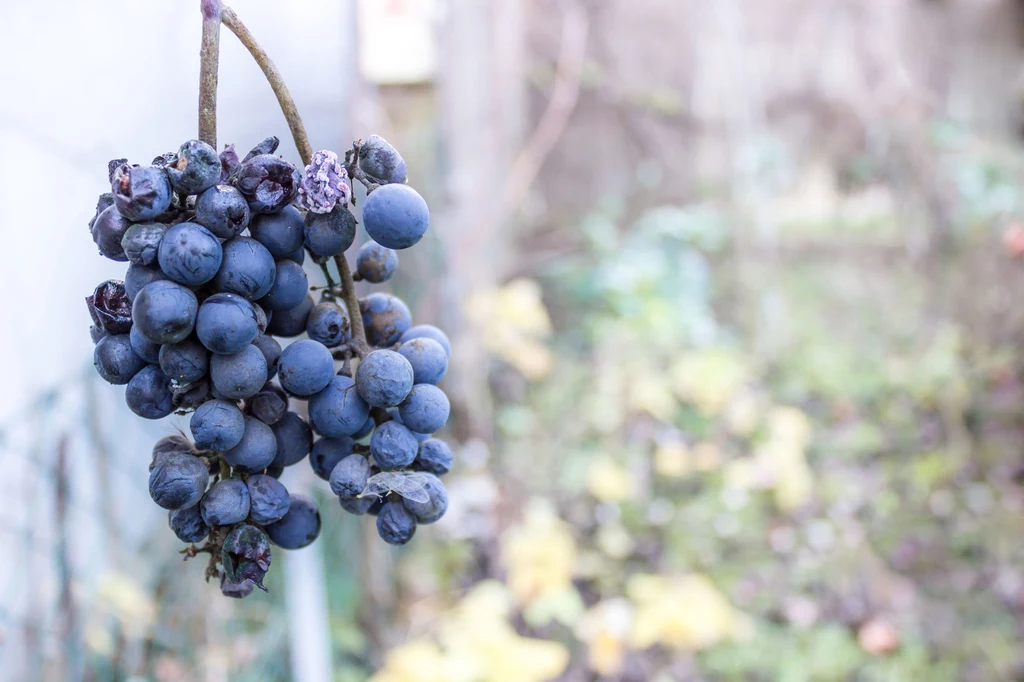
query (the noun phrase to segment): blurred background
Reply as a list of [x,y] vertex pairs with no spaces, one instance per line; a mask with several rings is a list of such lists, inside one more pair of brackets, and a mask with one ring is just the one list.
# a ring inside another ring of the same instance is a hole
[[[1024,262],[1024,3],[1012,0],[238,0],[232,5],[279,65],[303,114],[314,148],[341,149],[375,131],[397,145],[433,211],[432,228],[387,288],[410,302],[416,321],[438,324],[454,339],[453,367],[444,383],[455,408],[445,434],[456,453],[449,514],[399,550],[379,542],[371,521],[346,515],[304,464],[285,471],[286,486],[315,495],[325,523],[319,542],[295,553],[276,552],[266,594],[230,601],[202,581],[203,561],[182,562],[165,514],[150,502],[145,486],[152,442],[187,425],[181,416],[150,424],[129,413],[122,392],[94,375],[84,298],[100,280],[123,277],[124,266],[98,257],[86,229],[111,158],[149,159],[195,136],[200,22],[197,2],[53,1],[41,6],[9,0],[0,3],[2,290],[9,293],[0,336],[0,680],[415,682],[980,681],[1024,680],[1024,456],[1022,360]],[[274,133],[290,161],[299,160],[272,93],[248,55],[225,29],[221,42],[219,136],[243,150]]]

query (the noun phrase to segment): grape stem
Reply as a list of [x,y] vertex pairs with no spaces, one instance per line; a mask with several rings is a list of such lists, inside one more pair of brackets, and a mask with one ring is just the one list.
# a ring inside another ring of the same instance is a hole
[[201,0],[201,10],[203,17],[200,56],[200,73],[198,115],[198,127],[199,139],[217,149],[217,97],[219,56],[220,18],[221,6],[219,0]]
[[352,344],[361,357],[367,350],[367,342],[358,299],[355,290],[352,274],[347,260],[343,254],[339,254],[333,257],[338,270],[341,283],[342,295],[349,313],[353,339]]
[[260,67],[274,92],[288,125],[303,164],[308,165],[312,158],[312,151],[307,134],[293,99],[278,69],[267,53],[232,9],[224,5],[220,13],[221,21],[239,40],[248,51]]

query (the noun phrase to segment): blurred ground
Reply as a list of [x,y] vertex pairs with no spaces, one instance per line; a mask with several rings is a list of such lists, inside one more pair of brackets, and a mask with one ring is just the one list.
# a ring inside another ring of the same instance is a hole
[[[430,238],[404,258],[392,290],[409,300],[419,321],[439,323],[453,335],[455,367],[446,382],[456,409],[447,434],[458,447],[450,514],[401,551],[382,546],[359,520],[342,516],[323,486],[294,471],[288,485],[316,489],[326,524],[320,541],[270,572],[270,595],[229,603],[201,582],[202,567],[177,560],[175,543],[143,491],[149,444],[175,424],[142,425],[123,408],[120,390],[91,379],[84,295],[113,271],[95,257],[84,230],[109,156],[151,156],[192,134],[199,14],[116,1],[99,10],[61,2],[49,16],[9,3],[0,12],[11,97],[0,108],[0,135],[10,153],[63,177],[61,201],[18,164],[3,165],[0,187],[10,211],[2,282],[8,291],[32,291],[0,338],[8,372],[0,401],[4,563],[0,563],[0,679],[323,680],[390,682],[1024,680],[1021,633],[1024,586],[1020,339],[1024,220],[1020,127],[1021,8],[1008,0],[862,2],[645,0],[394,3],[388,9],[424,11],[438,31],[436,78],[381,86],[359,78],[389,69],[355,69],[350,4],[304,0],[283,13],[272,3],[240,0],[236,6],[288,78],[317,149],[377,130],[401,148],[435,215]],[[245,143],[285,129],[259,73],[224,37],[220,137]],[[55,43],[82,46],[74,64],[48,47]]]

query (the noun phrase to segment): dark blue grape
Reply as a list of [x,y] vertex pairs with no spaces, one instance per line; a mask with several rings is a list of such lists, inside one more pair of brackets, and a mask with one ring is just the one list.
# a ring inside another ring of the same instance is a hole
[[372,495],[370,498],[372,503],[366,511],[367,514],[376,517],[378,517],[388,499],[384,497],[373,498]]
[[94,324],[90,326],[90,337],[94,344],[98,343],[102,339],[110,334],[106,330],[99,326]]
[[332,470],[328,480],[333,493],[340,497],[354,498],[360,494],[366,487],[370,472],[370,466],[368,460],[361,455],[353,454],[342,459]]
[[358,366],[355,379],[360,396],[372,407],[395,407],[407,397],[413,386],[413,369],[408,360],[398,353],[390,350],[377,350],[368,354]]
[[197,197],[195,209],[195,221],[204,226],[220,239],[231,239],[241,234],[248,225],[250,220],[250,213],[248,204],[240,192],[235,188],[229,185],[218,184],[208,189]]
[[291,208],[288,204],[296,197],[301,175],[296,167],[282,158],[271,154],[260,154],[244,160],[233,175],[233,182],[249,203],[254,222],[258,214],[273,214],[286,211]]
[[296,342],[283,349],[279,364],[279,380],[284,389],[297,396],[310,396],[324,389],[334,376],[334,361],[330,350],[319,342],[307,339]]
[[200,308],[196,320],[196,332],[203,345],[214,353],[223,354],[237,353],[252,343],[259,333],[259,326],[256,313],[251,303],[239,295],[231,293],[218,293],[206,299]]
[[312,433],[308,424],[297,414],[293,412],[287,412],[283,417],[271,426],[275,436],[277,445],[275,458],[272,465],[284,467],[290,466],[300,461],[310,452],[312,445]]
[[436,522],[444,515],[448,507],[448,496],[445,486],[437,476],[429,473],[421,474],[425,490],[429,497],[428,502],[420,502],[407,498],[403,498],[403,504],[415,517],[419,524],[428,525]]
[[451,342],[447,335],[440,329],[434,325],[426,324],[420,324],[410,328],[401,335],[400,342],[404,343],[417,338],[429,338],[434,340],[441,344],[444,349],[446,354],[450,360],[451,352]]
[[109,383],[116,385],[128,384],[147,364],[132,348],[129,334],[109,335],[99,341],[94,348],[94,366],[101,377]]
[[450,407],[447,397],[441,389],[431,384],[416,384],[406,399],[399,405],[398,410],[402,423],[410,429],[419,433],[433,433],[442,428],[448,420]]
[[285,549],[298,549],[306,546],[313,542],[319,534],[321,526],[321,520],[319,511],[312,499],[303,495],[292,493],[290,497],[290,504],[287,513],[278,521],[266,526],[265,530],[273,543]]
[[178,343],[161,345],[159,356],[159,363],[162,371],[170,378],[181,384],[186,384],[197,381],[205,376],[210,366],[210,352],[193,337],[191,337]]
[[115,206],[111,206],[98,214],[95,218],[91,228],[92,237],[99,250],[100,254],[114,261],[121,262],[130,260],[122,245],[122,240],[131,227],[131,222],[122,215]]
[[369,406],[359,395],[353,380],[345,376],[335,376],[326,388],[309,399],[308,407],[311,423],[315,431],[324,436],[337,438],[351,435],[359,430],[369,415]]
[[372,415],[367,418],[362,427],[352,436],[352,439],[357,440],[363,439],[373,431],[376,425],[375,421]]
[[271,427],[253,417],[247,417],[243,418],[245,423],[242,438],[238,445],[223,452],[224,458],[230,466],[243,473],[256,473],[264,470],[272,463],[276,454],[277,442]]
[[445,377],[448,367],[448,357],[440,343],[432,339],[426,338],[416,338],[405,342],[399,347],[398,352],[409,361],[413,371],[414,383],[419,384],[437,384]]
[[204,461],[193,455],[173,452],[156,458],[150,468],[149,493],[156,504],[165,509],[176,510],[187,508],[198,504],[206,488],[209,477],[209,471]]
[[340,461],[353,453],[354,441],[348,437],[332,438],[326,437],[318,440],[313,444],[310,455],[310,464],[315,474],[322,479],[328,480],[333,469]]
[[390,279],[398,267],[399,259],[396,251],[382,246],[372,240],[367,242],[359,249],[356,260],[357,272],[363,280],[373,283],[381,283]]
[[348,498],[338,498],[341,508],[348,513],[360,516],[367,514],[374,505],[379,502],[378,498],[371,496],[366,497]]
[[[390,418],[400,424],[403,422],[397,408],[388,409],[388,414]],[[421,433],[413,431],[413,434],[419,442],[424,442],[432,437],[432,433]]]
[[316,257],[323,259],[344,253],[352,244],[355,238],[356,226],[355,218],[345,205],[338,204],[328,213],[315,213],[311,211],[306,215],[304,231],[304,239],[306,248]]
[[170,385],[170,380],[160,369],[158,365],[148,365],[141,370],[128,382],[125,394],[126,402],[131,410],[139,416],[148,419],[160,419],[170,414],[173,410],[173,396]]
[[249,410],[253,416],[268,425],[272,425],[279,421],[287,413],[288,403],[287,395],[279,388],[272,384],[268,384],[247,402]]
[[410,327],[412,318],[411,313],[405,303],[395,296],[384,293],[373,293],[359,301],[361,313],[368,342],[374,347],[385,347],[394,345]]
[[290,260],[300,265],[303,265],[305,258],[305,248],[300,248],[283,258],[286,260]]
[[302,303],[309,290],[308,279],[302,267],[293,261],[283,260],[277,262],[275,277],[271,287],[265,296],[260,299],[260,304],[269,310],[275,311],[292,309]]
[[218,291],[236,293],[252,301],[262,298],[269,292],[275,281],[276,273],[276,264],[272,256],[266,248],[256,240],[246,237],[238,237],[226,242],[223,246],[223,256],[222,263],[212,282]]
[[389,501],[384,504],[377,517],[377,528],[379,536],[387,543],[393,545],[405,545],[415,534],[417,522],[413,514],[399,501],[393,502]]
[[169,526],[180,541],[190,543],[199,542],[209,534],[210,528],[204,521],[198,504],[190,507],[169,512]]
[[152,265],[157,263],[159,248],[164,236],[168,230],[167,226],[160,223],[142,223],[133,225],[125,232],[121,242],[121,247],[125,255],[130,262],[140,265]]
[[312,297],[307,295],[299,305],[292,309],[275,311],[273,317],[268,324],[267,333],[286,338],[291,338],[301,335],[306,329],[309,314],[314,306]]
[[412,464],[416,457],[419,443],[411,431],[403,425],[394,421],[389,421],[378,426],[370,440],[370,452],[375,462],[381,469],[386,471],[402,469]]
[[171,206],[172,190],[168,175],[160,168],[122,165],[113,172],[111,188],[115,205],[124,217],[134,222],[141,222],[153,220],[162,214]]
[[322,301],[313,307],[307,320],[306,330],[309,338],[330,348],[338,346],[346,341],[349,328],[349,320],[343,308],[333,301]]
[[367,175],[380,184],[391,183],[404,183],[406,179],[407,168],[404,160],[394,147],[378,135],[372,135],[360,141],[358,156],[358,166]]
[[242,599],[250,595],[255,590],[255,583],[249,579],[245,579],[240,582],[229,579],[224,571],[220,572],[220,589],[223,596],[236,599]]
[[254,523],[265,525],[278,521],[286,514],[290,506],[290,497],[287,488],[274,478],[267,475],[254,475],[248,477],[246,481],[249,490],[250,506],[250,520]]
[[194,409],[211,399],[212,395],[212,388],[207,378],[185,385],[172,385],[172,404],[175,410],[187,410]]
[[232,525],[243,521],[249,516],[250,504],[249,491],[244,481],[237,479],[228,479],[216,482],[207,490],[200,502],[200,509],[204,522],[211,527]]
[[146,338],[137,327],[133,326],[129,334],[131,346],[133,350],[137,355],[148,363],[159,363],[159,353],[161,346],[153,343]]
[[[262,590],[268,591],[262,584],[266,573],[270,567],[272,556],[270,545],[266,533],[255,527],[245,523],[234,527],[224,539],[221,554],[221,560],[226,580],[243,586],[247,583],[254,584]],[[245,596],[240,592],[237,596]]]
[[446,475],[450,470],[453,463],[453,456],[450,448],[445,441],[435,438],[429,438],[419,444],[418,454],[412,466],[414,470],[431,473],[437,476]]
[[260,215],[253,215],[250,221],[249,230],[252,237],[264,245],[276,259],[284,259],[298,250],[303,249],[304,235],[304,221],[301,213],[292,206],[287,206],[279,212]]
[[153,282],[167,279],[166,275],[157,267],[143,266],[135,264],[130,264],[125,276],[124,285],[126,295],[129,302],[133,302],[140,291],[147,285]]
[[184,340],[190,335],[195,325],[198,305],[195,294],[187,288],[167,280],[157,280],[146,285],[135,297],[132,307],[132,318],[134,323],[149,341],[159,344],[173,344]]
[[414,189],[402,184],[389,184],[380,187],[370,193],[367,197],[363,207],[363,223],[366,231],[372,239],[386,248],[403,249],[413,246],[424,236],[429,224],[429,210],[425,201]]
[[195,287],[212,280],[220,268],[223,256],[221,244],[215,235],[204,227],[196,223],[181,223],[168,230],[159,246],[158,258],[161,270],[172,280],[190,287]]
[[244,415],[233,403],[222,400],[211,400],[200,405],[193,414],[190,420],[190,428],[196,447],[206,450],[221,451],[230,449],[238,445],[241,441],[244,433],[245,423]]
[[191,140],[182,144],[172,161],[164,168],[174,190],[180,194],[191,195],[200,194],[215,185],[221,177],[221,163],[217,153],[213,147],[206,143],[198,140]]
[[87,306],[94,324],[100,327],[109,334],[128,334],[133,324],[131,302],[127,295],[126,288],[123,282],[116,280],[107,280],[96,287],[92,295],[86,297]]
[[152,461],[155,462],[158,458],[168,454],[176,453],[183,454],[193,454],[196,452],[191,443],[185,436],[178,434],[174,434],[161,438],[154,446],[152,450]]
[[253,341],[253,345],[260,349],[263,354],[266,361],[268,370],[268,381],[276,376],[282,351],[280,344],[273,337],[261,334]]
[[210,360],[210,375],[213,385],[220,394],[230,399],[241,399],[250,397],[258,393],[267,381],[267,371],[266,360],[260,349],[250,344],[237,353],[231,354],[215,354]]

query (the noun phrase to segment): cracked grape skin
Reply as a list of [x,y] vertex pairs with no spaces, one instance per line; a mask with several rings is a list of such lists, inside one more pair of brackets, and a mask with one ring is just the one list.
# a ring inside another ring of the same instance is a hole
[[130,264],[125,275],[124,285],[125,289],[125,293],[129,301],[133,302],[141,290],[147,285],[153,282],[168,279],[158,267],[146,266],[134,264]]
[[185,384],[197,381],[205,376],[210,366],[210,353],[194,336],[178,343],[161,345],[159,356],[159,363],[162,371],[170,378],[180,383]]
[[402,423],[412,430],[419,433],[433,433],[441,429],[447,422],[450,411],[450,405],[447,397],[441,389],[431,384],[415,384],[409,395],[398,407],[398,412]]
[[276,213],[253,215],[249,224],[250,235],[265,246],[276,259],[286,259],[290,255],[303,248],[304,236],[304,221],[301,213],[294,207],[289,205]]
[[125,236],[132,228],[132,223],[121,214],[115,206],[110,206],[97,215],[91,228],[91,232],[94,242],[98,248],[101,255],[117,262],[124,262],[130,260],[123,247],[122,242]]
[[172,280],[190,287],[197,287],[213,279],[222,265],[223,255],[221,244],[214,234],[199,224],[186,222],[174,226],[169,229],[160,243],[158,257],[161,270]]
[[133,350],[137,355],[148,363],[159,363],[159,351],[162,346],[149,341],[134,324],[129,333],[130,343]]
[[148,284],[135,296],[132,308],[133,323],[138,326],[141,333],[151,342],[161,344],[173,344],[184,340],[190,335],[196,323],[198,304],[195,294],[187,288],[168,280],[158,280]]
[[306,248],[318,258],[327,258],[344,253],[354,242],[356,231],[356,219],[344,205],[338,204],[328,213],[323,214],[310,211],[306,216],[304,228],[304,239]]
[[384,471],[390,471],[402,469],[412,464],[417,455],[419,442],[411,430],[402,424],[395,421],[389,421],[377,427],[370,441],[370,452],[375,463]]
[[260,391],[267,381],[267,369],[266,360],[259,348],[250,344],[237,353],[231,354],[215,354],[210,360],[210,377],[214,387],[220,394],[229,399],[242,399],[251,397]]
[[196,447],[206,450],[223,451],[234,447],[239,444],[243,436],[245,424],[244,414],[232,403],[222,400],[210,400],[199,406],[190,419],[190,428]]
[[203,519],[209,527],[232,525],[242,522],[249,516],[250,502],[248,487],[241,479],[226,479],[214,483],[206,492],[200,502],[200,507]]
[[246,158],[239,167],[233,178],[234,186],[239,189],[248,202],[255,221],[256,216],[265,214],[276,215],[295,209],[289,203],[296,197],[301,177],[301,173],[295,166],[284,159],[271,153],[263,153]]
[[259,333],[257,315],[251,303],[239,295],[231,293],[218,293],[207,298],[200,307],[196,320],[196,332],[203,345],[213,353],[224,354],[237,353],[252,343]]
[[332,470],[328,479],[331,490],[337,496],[347,498],[357,497],[366,487],[370,472],[370,465],[367,459],[361,455],[352,454],[339,461]]
[[316,432],[324,436],[337,438],[354,434],[362,427],[369,415],[369,406],[359,395],[354,382],[349,376],[335,375],[325,389],[310,398],[308,405],[311,424]]
[[402,300],[390,294],[377,292],[369,295],[359,301],[360,313],[362,317],[367,340],[371,346],[380,347],[393,346],[410,327],[412,319],[410,310]]
[[414,371],[409,361],[399,353],[388,350],[377,350],[368,354],[358,366],[355,379],[360,396],[371,406],[387,408],[396,406],[408,396],[414,384]]
[[284,338],[294,338],[305,332],[309,315],[314,305],[312,297],[308,294],[299,305],[292,309],[276,311],[267,328],[267,333]]
[[160,369],[158,365],[150,364],[143,368],[128,382],[125,393],[125,399],[128,406],[136,415],[150,420],[160,419],[169,415],[173,410],[173,396],[170,385],[170,380]]
[[440,343],[432,339],[426,338],[416,338],[405,342],[399,347],[397,352],[408,360],[413,370],[414,384],[436,384],[443,380],[448,368],[448,357]]
[[195,209],[195,221],[205,227],[220,239],[231,239],[241,234],[249,224],[250,218],[250,213],[248,205],[241,193],[235,188],[229,185],[218,184],[208,189],[197,197]]
[[277,266],[273,256],[260,242],[248,237],[238,237],[224,243],[223,248],[223,257],[220,268],[213,279],[213,283],[218,291],[236,293],[251,301],[261,299],[271,290],[276,278]]
[[288,412],[271,426],[277,442],[276,455],[271,465],[285,467],[296,464],[308,455],[312,446],[312,432],[308,424],[297,414],[293,412]]
[[443,483],[437,476],[427,473],[422,473],[424,486],[429,498],[428,502],[420,502],[406,498],[403,499],[403,504],[415,517],[419,524],[428,525],[436,522],[442,518],[447,510],[449,501],[447,491]]
[[238,445],[223,452],[224,458],[230,466],[242,473],[255,473],[263,471],[272,463],[276,455],[277,443],[271,427],[251,416],[246,416],[242,438]]
[[420,442],[417,456],[412,466],[413,470],[431,473],[437,476],[441,476],[450,472],[453,462],[453,456],[449,445],[443,440],[435,438],[430,438],[424,441]]
[[319,511],[313,500],[304,495],[291,493],[288,511],[281,519],[266,526],[265,530],[271,541],[276,545],[285,549],[299,549],[312,543],[319,534],[321,526],[321,520]]
[[310,339],[317,341],[329,348],[335,347],[345,342],[348,337],[349,320],[345,311],[339,304],[333,301],[324,300],[314,306],[307,319],[306,331]]
[[273,477],[268,475],[259,474],[250,476],[245,480],[249,491],[250,505],[249,517],[252,522],[262,525],[266,525],[278,521],[286,514],[290,506],[290,496],[287,488]]
[[127,258],[131,263],[150,266],[156,264],[158,260],[159,247],[168,230],[167,226],[160,223],[142,223],[133,225],[125,232],[121,242],[122,248]]
[[252,345],[256,346],[263,353],[267,366],[267,375],[268,381],[277,375],[282,349],[278,341],[271,336],[265,334],[261,334],[254,340]]
[[170,511],[168,520],[169,526],[179,540],[188,543],[196,543],[205,538],[209,533],[210,529],[203,519],[199,504],[182,509]]
[[326,437],[318,439],[313,445],[310,454],[310,465],[316,475],[321,479],[328,480],[335,466],[346,457],[352,455],[355,443],[351,437],[341,437],[337,438]]
[[171,206],[172,190],[169,178],[162,168],[135,166],[123,164],[115,170],[111,184],[111,190],[116,208],[127,219],[134,222],[143,222],[153,220],[162,214]]
[[393,249],[386,248],[371,240],[362,245],[357,254],[356,263],[356,269],[362,279],[372,283],[381,283],[390,279],[397,269],[399,262],[397,252]]
[[399,249],[409,248],[419,242],[427,231],[430,219],[428,206],[420,194],[405,184],[387,184],[372,191],[367,197],[363,206],[363,226],[369,236],[375,241],[386,248]]
[[296,342],[286,347],[283,351],[280,359],[278,377],[284,389],[296,396],[311,396],[323,390],[331,381],[334,376],[334,360],[330,350],[318,341],[309,339]]
[[399,501],[387,501],[383,506],[378,514],[376,523],[379,536],[387,543],[396,546],[406,544],[415,534],[417,522],[415,516]]
[[406,179],[407,169],[406,163],[398,151],[382,137],[374,134],[360,141],[358,156],[358,165],[361,170],[380,184],[391,183],[404,183]]
[[180,194],[191,195],[201,194],[215,185],[221,177],[221,162],[215,149],[205,142],[198,140],[189,140],[181,145],[173,162],[164,168],[174,190]]
[[434,340],[441,344],[450,361],[451,351],[451,343],[449,338],[446,333],[434,325],[426,324],[420,324],[410,328],[401,335],[400,342],[404,343],[416,338],[429,338]]
[[117,385],[126,385],[142,370],[148,363],[133,350],[129,334],[118,335],[109,335],[101,339],[94,347],[94,366],[101,377],[110,384]]
[[266,295],[259,299],[259,303],[268,310],[274,311],[291,309],[302,303],[304,297],[308,295],[309,289],[308,278],[302,267],[293,261],[287,260],[281,260],[276,262],[276,271],[273,283]]
[[152,498],[157,505],[168,510],[179,510],[197,505],[206,489],[209,477],[209,471],[204,461],[194,455],[172,452],[155,459],[150,468],[149,491]]

